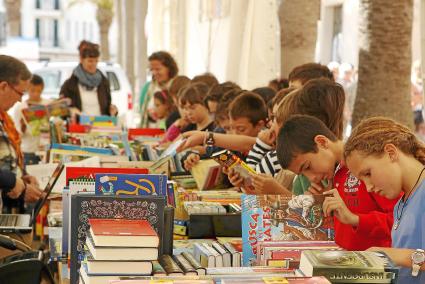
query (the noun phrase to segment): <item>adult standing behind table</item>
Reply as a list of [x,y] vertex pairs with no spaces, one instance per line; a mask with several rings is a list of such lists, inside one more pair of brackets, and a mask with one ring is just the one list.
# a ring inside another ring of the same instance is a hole
[[31,74],[24,63],[12,57],[4,55],[0,55],[0,187],[3,198],[7,199],[9,197],[15,199],[21,197],[27,202],[36,202],[42,195],[35,177],[27,175],[25,173],[22,153],[20,149],[20,138],[12,120],[7,112],[15,103],[21,100],[29,85]]
[[168,52],[163,51],[153,52],[148,58],[149,66],[152,73],[152,81],[147,82],[142,88],[140,96],[141,127],[154,127],[156,120],[154,110],[153,93],[164,90],[168,90],[173,80],[178,75],[178,66],[174,59]]
[[62,97],[71,99],[71,106],[75,113],[83,113],[93,115],[117,115],[118,111],[116,106],[111,104],[111,94],[109,81],[97,67],[100,54],[99,45],[83,40],[78,47],[80,56],[80,64],[74,69],[70,78],[65,81],[60,90],[60,96]]

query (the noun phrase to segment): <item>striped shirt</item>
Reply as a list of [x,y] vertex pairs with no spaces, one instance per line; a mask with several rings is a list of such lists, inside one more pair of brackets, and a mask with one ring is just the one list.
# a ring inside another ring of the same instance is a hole
[[271,146],[268,145],[262,141],[258,137],[255,144],[252,149],[249,153],[246,159],[247,164],[252,168],[256,170],[256,172],[261,173],[269,174],[273,176],[281,170],[281,167],[278,161],[277,156],[276,150],[273,150]]

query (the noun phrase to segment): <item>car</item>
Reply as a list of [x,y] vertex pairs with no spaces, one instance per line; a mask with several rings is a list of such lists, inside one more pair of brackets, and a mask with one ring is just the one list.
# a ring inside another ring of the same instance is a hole
[[[116,105],[118,109],[118,114],[121,121],[125,121],[127,126],[131,126],[132,122],[133,97],[132,93],[132,89],[128,79],[124,71],[119,64],[112,63],[98,62],[98,69],[109,79],[112,99],[112,104]],[[66,80],[71,76],[73,69],[80,63],[76,62],[46,62],[43,66],[35,68],[32,72],[39,75],[43,78],[45,86],[42,97],[46,99],[57,99],[59,96],[60,89],[65,80]]]

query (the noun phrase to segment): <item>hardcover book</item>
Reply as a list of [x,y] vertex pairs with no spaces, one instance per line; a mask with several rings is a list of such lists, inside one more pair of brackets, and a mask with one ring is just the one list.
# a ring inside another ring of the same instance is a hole
[[134,247],[158,247],[159,243],[159,238],[155,231],[147,220],[110,219],[89,219],[90,229],[90,233],[93,239],[95,245],[100,246],[120,247],[125,247],[130,244]]
[[251,266],[256,263],[257,251],[257,245],[259,241],[280,240],[299,240],[310,241],[315,240],[328,241],[334,239],[333,223],[331,217],[325,218],[323,214],[322,207],[324,195],[300,195],[296,196],[270,195],[244,195],[242,197],[242,218],[243,266]]
[[191,173],[196,182],[197,186],[199,190],[203,190],[212,189],[220,186],[223,180],[222,169],[221,165],[216,162],[215,160],[211,159],[205,160],[200,160],[196,165],[191,168]]
[[111,173],[116,174],[114,173],[137,174],[148,174],[148,169],[144,168],[123,168],[125,167],[117,168],[92,167],[67,166],[66,169],[66,185],[69,185],[69,180],[74,179],[82,179],[80,178],[88,179],[86,178],[94,179],[96,173]]
[[196,270],[191,264],[184,256],[180,254],[181,255],[176,255],[172,256],[173,260],[177,263],[184,273],[186,275],[198,275],[197,271]]
[[167,192],[167,175],[141,174],[118,174],[100,173],[95,175],[95,181],[96,187],[95,191],[96,195],[155,195],[166,196]]
[[166,255],[164,254],[159,258],[159,262],[166,272],[168,276],[171,276],[184,275],[184,273],[182,269],[179,266],[173,259],[170,255]]
[[[77,283],[78,279],[77,273],[84,255],[84,249],[86,234],[89,230],[88,219],[95,218],[99,219],[101,218],[105,219],[118,218],[136,220],[147,220],[155,230],[162,243],[164,228],[164,209],[166,201],[164,196],[104,196],[82,195],[78,194],[71,197],[71,222],[70,231],[72,232],[70,245],[71,259],[70,269],[71,283]],[[162,254],[162,246],[160,246],[159,253]]]
[[316,276],[321,275],[326,277],[333,283],[391,283],[395,280],[397,275],[395,267],[389,258],[384,254],[379,252],[363,251],[338,251],[316,250],[307,250],[302,252],[300,263],[300,269],[305,276]]

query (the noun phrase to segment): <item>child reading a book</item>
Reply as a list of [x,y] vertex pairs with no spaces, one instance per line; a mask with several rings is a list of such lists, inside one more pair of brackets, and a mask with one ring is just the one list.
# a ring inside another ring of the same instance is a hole
[[398,283],[425,283],[425,267],[424,263],[425,257],[424,251],[425,247],[425,212],[423,208],[425,201],[425,147],[409,128],[390,119],[381,117],[365,119],[355,128],[345,145],[343,154],[347,165],[352,173],[364,182],[366,189],[373,194],[382,196],[397,201],[401,193],[403,195],[394,208],[394,224],[392,228],[392,243],[391,248],[381,247],[371,249],[371,250],[384,251],[396,264],[402,267],[399,273]]
[[297,174],[302,174],[308,178],[312,184],[313,188],[312,192],[316,194],[322,193],[326,195],[323,205],[324,216],[333,214],[335,226],[335,242],[344,249],[351,250],[364,250],[374,246],[388,247],[391,243],[391,237],[390,233],[393,220],[392,212],[396,201],[387,199],[375,193],[368,193],[365,184],[353,176],[343,162],[343,143],[335,134],[330,131],[322,121],[315,117],[303,115],[294,115],[288,119],[279,132],[277,143],[278,158],[282,168],[288,169]]
[[[47,105],[49,101],[41,97],[44,87],[44,82],[42,78],[38,75],[34,74],[31,79],[28,91],[28,99],[19,104],[15,109],[14,117],[14,121],[16,125],[16,128],[21,135],[21,147],[24,154],[25,165],[38,163],[39,159],[35,154],[40,148],[41,135],[40,130],[30,129],[25,122],[22,114],[22,110],[27,108],[31,105]],[[39,128],[43,126],[40,124]]]

